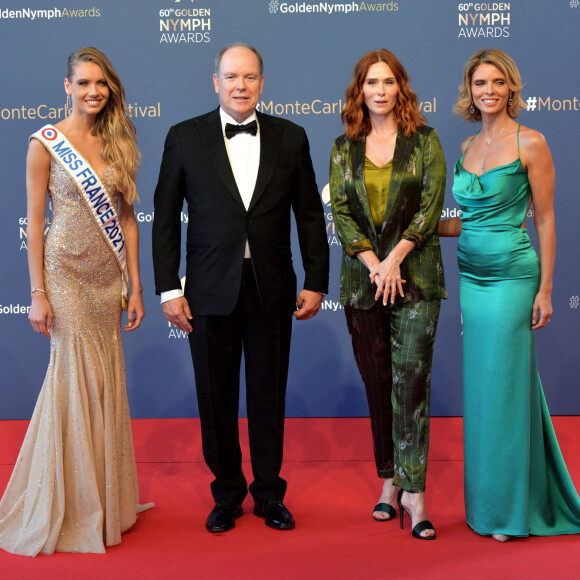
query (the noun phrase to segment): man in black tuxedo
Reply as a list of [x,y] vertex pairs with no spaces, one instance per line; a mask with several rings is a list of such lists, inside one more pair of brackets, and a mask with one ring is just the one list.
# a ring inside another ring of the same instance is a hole
[[[155,217],[153,229],[153,252],[156,287],[166,319],[189,334],[201,423],[204,457],[215,478],[210,487],[216,503],[205,524],[209,532],[223,532],[233,527],[248,489],[242,470],[238,428],[240,363],[244,350],[249,438],[254,482],[248,488],[254,500],[254,514],[266,518],[266,524],[277,529],[294,528],[294,519],[283,503],[287,483],[279,476],[282,462],[285,400],[292,320],[292,313],[300,321],[316,315],[327,290],[329,261],[323,211],[316,184],[306,134],[302,128],[286,120],[255,111],[264,83],[262,57],[253,47],[238,42],[221,49],[217,56],[214,83],[220,106],[216,110],[173,126],[168,133],[155,198]],[[305,275],[304,288],[298,295],[290,244],[291,211],[294,212]],[[184,295],[179,288],[181,214],[184,199],[188,206],[186,280]]]

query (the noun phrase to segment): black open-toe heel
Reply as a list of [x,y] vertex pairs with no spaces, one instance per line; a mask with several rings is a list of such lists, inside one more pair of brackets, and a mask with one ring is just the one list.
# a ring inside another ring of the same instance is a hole
[[[429,536],[422,536],[421,532],[428,529],[435,531],[432,523],[428,520],[423,520],[416,525],[412,530],[412,536],[419,539],[424,540],[432,540],[436,539],[436,534]],[[399,507],[400,519],[400,525],[402,530],[404,527],[404,512],[407,512],[412,524],[412,520],[410,512],[402,504],[402,494],[404,490],[400,489],[397,499],[397,502]]]
[[390,517],[386,518],[378,518],[373,515],[373,518],[375,521],[382,522],[390,521],[396,517],[396,511],[394,507],[386,503],[381,502],[374,507],[373,512],[377,512],[377,511],[386,513]]

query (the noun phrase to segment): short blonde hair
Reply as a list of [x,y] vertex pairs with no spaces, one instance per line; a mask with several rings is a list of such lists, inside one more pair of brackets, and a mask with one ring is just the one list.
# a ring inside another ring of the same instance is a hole
[[512,102],[507,108],[507,113],[512,119],[518,117],[521,110],[527,108],[521,97],[521,91],[523,87],[519,71],[515,63],[507,53],[500,49],[482,49],[471,56],[464,67],[462,82],[459,88],[459,97],[453,108],[454,112],[470,122],[481,121],[481,113],[477,107],[473,106],[474,112],[470,111],[473,100],[471,92],[471,83],[473,75],[478,66],[484,63],[492,65],[499,69],[505,77],[511,93]]

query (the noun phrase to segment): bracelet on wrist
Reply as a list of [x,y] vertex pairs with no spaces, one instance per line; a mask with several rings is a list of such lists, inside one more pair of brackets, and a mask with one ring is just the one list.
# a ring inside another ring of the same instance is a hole
[[40,292],[45,293],[47,292],[43,289],[39,288],[31,288],[31,295],[36,292]]

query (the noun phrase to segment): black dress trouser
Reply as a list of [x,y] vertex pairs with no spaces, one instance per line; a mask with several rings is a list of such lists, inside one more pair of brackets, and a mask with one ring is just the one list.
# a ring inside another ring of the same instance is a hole
[[248,489],[256,502],[283,500],[287,484],[279,475],[282,463],[286,388],[288,371],[292,320],[292,314],[276,317],[265,316],[262,308],[250,259],[245,259],[239,297],[233,312],[225,316],[194,316],[193,331],[189,336],[190,346],[194,367],[201,426],[204,458],[215,478],[210,487],[215,501],[227,502],[233,506],[240,505],[247,494],[247,483],[243,473],[238,424],[239,400],[239,381],[242,351],[245,361],[246,395],[251,462],[254,480]]

